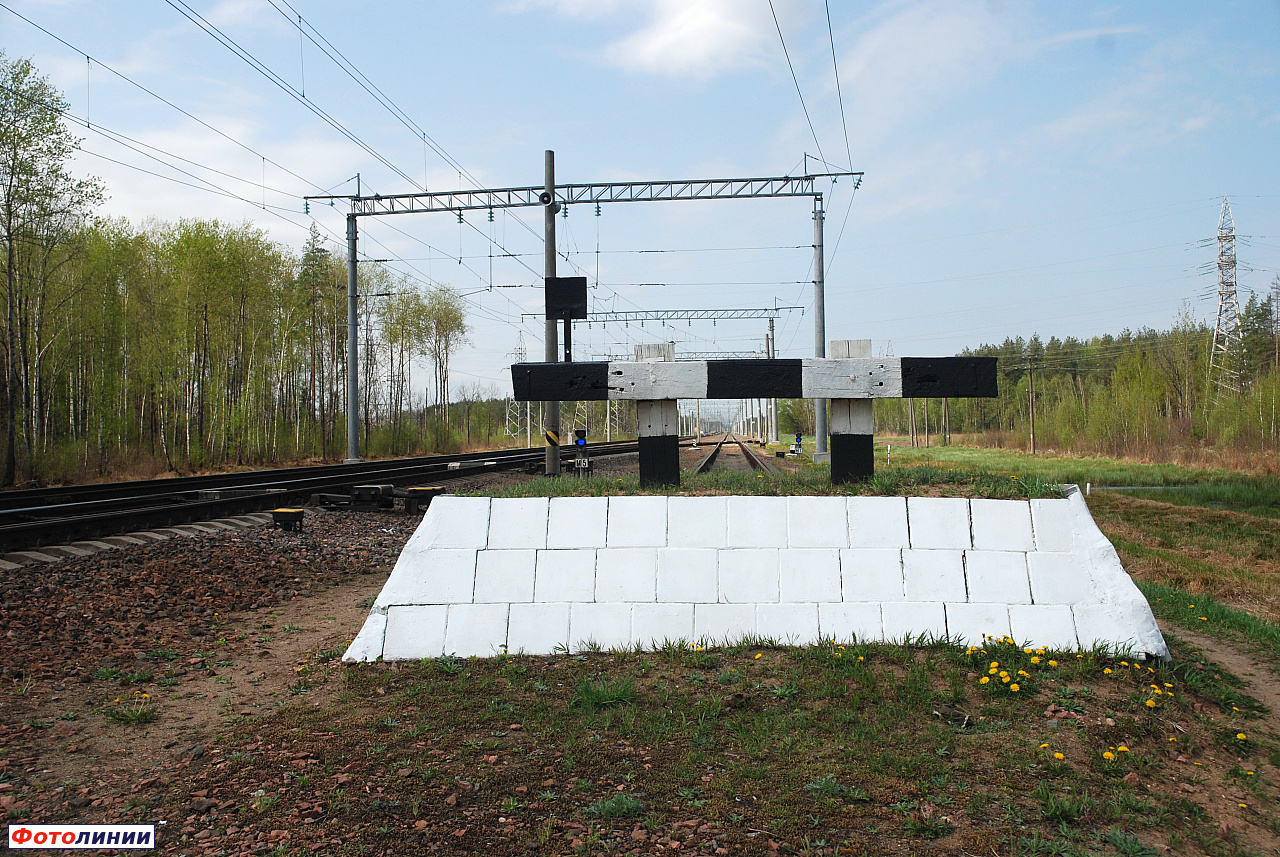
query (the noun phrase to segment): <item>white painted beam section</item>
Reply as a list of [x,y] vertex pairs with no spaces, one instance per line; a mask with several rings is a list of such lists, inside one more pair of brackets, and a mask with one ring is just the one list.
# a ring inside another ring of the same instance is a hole
[[699,399],[706,398],[708,382],[707,361],[684,361],[680,362],[614,362],[609,364],[609,399],[648,401],[652,400]]
[[875,398],[902,398],[902,374],[900,358],[860,358],[838,359],[804,358],[802,364],[802,397],[809,398],[870,399]]

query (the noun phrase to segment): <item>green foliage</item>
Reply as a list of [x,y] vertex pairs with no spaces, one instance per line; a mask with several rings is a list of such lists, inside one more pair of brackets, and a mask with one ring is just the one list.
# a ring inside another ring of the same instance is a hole
[[595,818],[614,819],[637,816],[643,813],[644,805],[642,801],[628,794],[620,793],[609,798],[598,800],[587,807],[587,814]]
[[638,692],[632,679],[626,677],[615,679],[589,680],[579,683],[575,690],[573,701],[573,706],[589,713],[606,708],[634,703],[638,697]]

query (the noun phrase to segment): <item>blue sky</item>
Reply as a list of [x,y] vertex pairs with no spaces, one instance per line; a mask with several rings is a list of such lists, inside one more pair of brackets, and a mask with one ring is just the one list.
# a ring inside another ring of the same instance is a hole
[[[1212,238],[1223,195],[1230,195],[1240,241],[1242,302],[1250,289],[1264,294],[1280,266],[1280,3],[1200,3],[830,2],[831,36],[821,0],[774,0],[777,20],[813,125],[810,131],[767,0],[515,0],[487,3],[186,0],[190,7],[414,181],[439,191],[471,184],[298,32],[320,33],[476,181],[489,188],[541,184],[543,149],[554,148],[561,182],[764,176],[800,173],[805,152],[867,174],[856,196],[847,180],[826,187],[828,338],[866,338],[900,356],[945,354],[1010,335],[1080,336],[1171,324],[1184,302],[1199,318],[1213,317]],[[66,93],[76,116],[199,164],[177,164],[240,200],[139,172],[136,167],[201,184],[88,128],[76,168],[105,178],[110,196],[102,210],[131,219],[205,217],[258,223],[281,242],[300,249],[309,223],[300,198],[360,173],[365,191],[405,192],[413,185],[333,129],[164,1],[1,0],[75,49],[0,8],[0,44],[10,56],[29,56]],[[812,355],[812,224],[808,199],[625,204],[571,207],[559,230],[559,247],[590,281],[597,310],[803,306],[779,320],[780,356]],[[424,215],[362,221],[363,249],[415,283],[448,282],[469,295],[474,342],[454,362],[454,384],[510,389],[504,368],[520,330],[531,355],[541,354],[541,322],[521,317],[541,307],[541,213],[484,216]],[[761,350],[765,321],[578,328],[577,357],[627,352],[633,342],[676,340],[679,352]],[[105,64],[228,135],[222,137],[112,74]],[[327,236],[342,235],[342,208],[311,210]]]

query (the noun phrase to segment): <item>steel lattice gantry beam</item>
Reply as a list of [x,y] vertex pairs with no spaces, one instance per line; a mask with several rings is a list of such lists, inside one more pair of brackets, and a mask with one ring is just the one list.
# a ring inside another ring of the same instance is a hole
[[[798,310],[803,313],[805,307],[795,306],[756,309],[686,309],[603,312],[589,313],[583,321],[590,323],[602,323],[691,320],[777,319],[781,312]],[[540,317],[540,314],[522,313],[522,317]]]
[[792,177],[681,180],[652,182],[616,182],[555,185],[553,199],[547,199],[544,187],[485,189],[349,197],[339,196],[314,196],[307,199],[350,199],[354,216],[370,216],[435,212],[456,212],[567,204],[616,202],[811,196],[819,199],[822,194],[816,188],[817,180],[830,178],[853,177],[855,191],[861,183],[862,173],[839,172]]

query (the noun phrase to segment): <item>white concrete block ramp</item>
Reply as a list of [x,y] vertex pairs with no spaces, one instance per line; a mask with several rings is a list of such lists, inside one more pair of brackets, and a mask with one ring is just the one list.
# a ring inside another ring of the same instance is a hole
[[1065,485],[1063,499],[1012,500],[838,496],[634,496],[543,498],[441,497],[434,501],[404,550],[345,657],[349,661],[421,659],[446,655],[487,657],[504,653],[549,654],[593,648],[653,648],[677,641],[710,645],[747,638],[801,646],[827,640],[869,642],[948,638],[964,646],[1007,634],[1020,644],[1063,650],[1105,648],[1165,659],[1169,653],[1149,606],[1096,525],[1077,487]]

